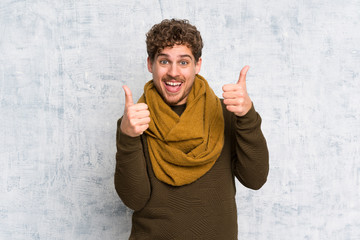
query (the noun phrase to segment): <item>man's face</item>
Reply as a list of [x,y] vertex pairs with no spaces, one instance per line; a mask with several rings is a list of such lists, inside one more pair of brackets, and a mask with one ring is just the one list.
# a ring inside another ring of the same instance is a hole
[[172,47],[168,47],[155,55],[153,62],[148,58],[147,62],[148,64],[148,69],[152,74],[155,87],[164,100],[169,105],[178,105],[185,104],[195,79],[195,75],[199,73],[201,66],[201,58],[196,62],[190,48],[184,45],[175,45]]

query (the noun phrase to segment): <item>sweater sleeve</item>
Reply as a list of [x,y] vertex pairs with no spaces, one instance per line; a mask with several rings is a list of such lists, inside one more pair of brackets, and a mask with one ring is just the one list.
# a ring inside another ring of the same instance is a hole
[[144,207],[150,197],[150,183],[146,165],[141,137],[129,137],[120,130],[121,119],[119,119],[117,125],[116,144],[117,148],[116,159],[116,166],[114,178],[115,188],[119,196],[126,206],[134,210],[139,210]]
[[234,114],[233,117],[233,121],[235,133],[235,137],[234,142],[236,143],[235,152],[233,159],[234,168],[234,173],[238,180],[245,186],[251,189],[258,190],[264,185],[267,179],[269,168],[269,156],[266,141],[261,130],[261,117],[255,110],[253,105],[252,107],[246,115],[239,117]]

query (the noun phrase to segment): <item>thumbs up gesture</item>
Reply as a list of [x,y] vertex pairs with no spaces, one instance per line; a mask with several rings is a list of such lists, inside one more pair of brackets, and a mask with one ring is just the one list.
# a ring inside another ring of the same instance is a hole
[[252,106],[252,102],[249,96],[248,95],[246,87],[246,76],[248,69],[249,71],[249,66],[246,66],[241,70],[240,75],[238,81],[236,84],[227,84],[223,86],[223,93],[224,103],[226,106],[227,110],[228,110],[238,116],[243,116],[250,110]]
[[129,136],[134,137],[140,136],[149,126],[150,120],[150,113],[147,104],[141,103],[134,104],[131,90],[127,86],[123,86],[125,94],[125,108],[123,117],[120,128],[123,133]]

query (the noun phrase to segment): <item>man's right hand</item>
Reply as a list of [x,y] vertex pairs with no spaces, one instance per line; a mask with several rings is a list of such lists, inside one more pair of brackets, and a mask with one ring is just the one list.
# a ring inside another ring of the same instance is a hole
[[129,136],[134,137],[140,136],[149,126],[150,120],[150,113],[147,104],[141,103],[134,104],[131,91],[128,87],[124,85],[123,87],[125,94],[125,108],[123,117],[120,128],[123,133]]

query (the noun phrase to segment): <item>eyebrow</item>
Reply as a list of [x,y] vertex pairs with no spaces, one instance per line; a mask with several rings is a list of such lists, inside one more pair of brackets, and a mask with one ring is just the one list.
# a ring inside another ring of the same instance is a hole
[[[179,58],[184,58],[188,57],[188,58],[192,59],[192,57],[190,55],[186,54],[182,55],[180,55]],[[158,57],[162,57],[161,56],[165,57],[169,57],[169,55],[168,54],[160,53],[156,56]]]

